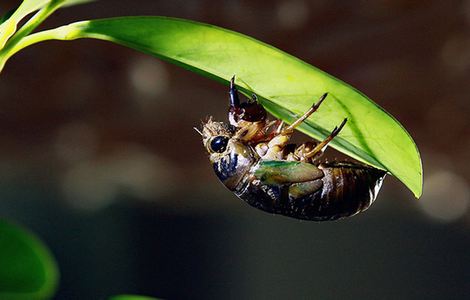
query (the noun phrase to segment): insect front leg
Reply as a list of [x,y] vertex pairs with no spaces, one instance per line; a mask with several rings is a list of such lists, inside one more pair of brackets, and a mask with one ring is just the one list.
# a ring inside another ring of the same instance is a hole
[[240,122],[264,122],[266,118],[266,112],[263,107],[256,102],[256,95],[252,100],[252,101],[241,103],[239,95],[238,90],[235,84],[235,74],[230,81],[229,96],[229,113],[228,115],[230,124],[237,127],[240,127]]
[[231,125],[236,126],[238,123],[239,118],[242,113],[242,110],[240,106],[240,101],[239,97],[238,92],[235,85],[235,76],[233,76],[230,82],[229,93],[229,121]]
[[278,135],[279,135],[282,130],[283,125],[283,121],[279,120],[273,120],[268,123],[261,128],[256,136],[252,138],[250,142],[254,144],[256,144],[264,142],[264,144],[265,144],[271,140]]

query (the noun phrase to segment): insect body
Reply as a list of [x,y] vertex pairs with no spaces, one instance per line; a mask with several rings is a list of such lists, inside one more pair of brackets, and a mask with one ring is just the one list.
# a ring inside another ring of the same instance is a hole
[[265,211],[299,219],[319,221],[333,220],[353,215],[366,209],[374,202],[386,172],[358,163],[342,162],[318,163],[318,159],[328,144],[341,130],[345,126],[347,119],[334,129],[326,139],[320,142],[308,142],[298,146],[288,143],[295,128],[316,111],[328,94],[324,94],[303,116],[287,127],[279,120],[268,122],[265,110],[255,101],[241,103],[232,77],[230,88],[229,124],[213,121],[211,117],[204,125],[201,132],[203,143],[210,155],[210,160],[216,174],[225,186],[250,205]]

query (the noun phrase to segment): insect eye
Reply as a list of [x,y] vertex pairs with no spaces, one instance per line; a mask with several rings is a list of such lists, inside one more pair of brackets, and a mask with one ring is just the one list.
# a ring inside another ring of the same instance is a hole
[[214,138],[213,138],[210,144],[210,147],[212,151],[220,153],[224,152],[228,143],[229,139],[228,137],[222,136],[218,136]]

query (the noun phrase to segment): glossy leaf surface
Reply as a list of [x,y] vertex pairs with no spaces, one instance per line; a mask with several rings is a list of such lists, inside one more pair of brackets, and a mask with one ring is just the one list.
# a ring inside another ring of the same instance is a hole
[[[298,116],[302,114],[326,91],[329,95],[318,110],[300,126],[299,130],[312,137],[320,140],[326,137],[344,118],[348,118],[347,124],[330,145],[340,151],[360,161],[388,171],[400,180],[418,197],[422,194],[422,167],[419,153],[413,140],[401,124],[366,96],[354,88],[305,62],[269,45],[242,34],[210,25],[186,20],[163,17],[123,17],[118,18],[78,22],[32,36],[30,40],[26,40],[24,46],[48,39],[70,40],[80,38],[95,38],[110,41],[148,53],[227,84],[233,75],[237,76],[236,83],[245,94],[255,93],[264,107],[273,115],[290,123]],[[220,105],[226,105],[226,95],[220,97]],[[201,116],[211,112],[201,112]]]

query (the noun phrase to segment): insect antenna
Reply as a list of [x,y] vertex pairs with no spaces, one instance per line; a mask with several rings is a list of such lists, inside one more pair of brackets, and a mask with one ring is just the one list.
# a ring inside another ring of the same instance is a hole
[[202,136],[203,136],[203,134],[197,127],[193,127],[194,130]]

